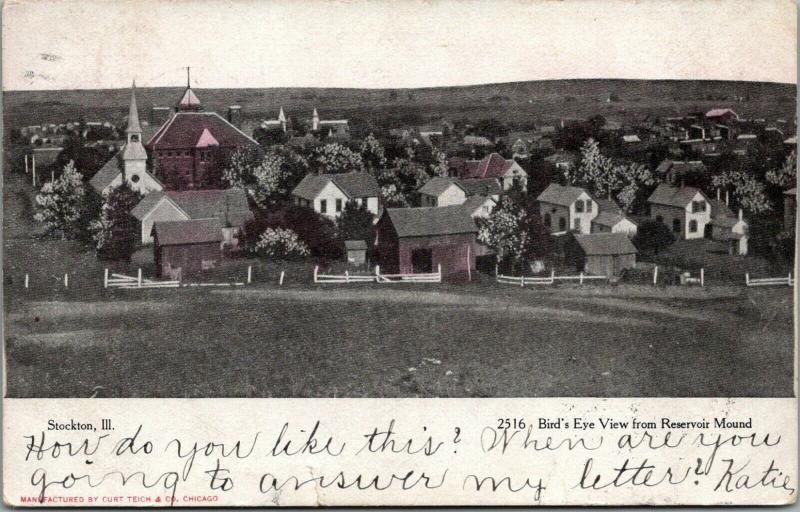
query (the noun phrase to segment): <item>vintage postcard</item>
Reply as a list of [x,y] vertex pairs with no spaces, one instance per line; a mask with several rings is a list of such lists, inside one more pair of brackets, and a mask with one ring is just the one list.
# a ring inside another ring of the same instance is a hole
[[190,1],[7,0],[2,13],[3,502],[28,507],[186,506],[507,505],[781,505],[796,502],[798,481],[796,328],[797,96],[796,6],[793,1],[691,0],[352,0]]

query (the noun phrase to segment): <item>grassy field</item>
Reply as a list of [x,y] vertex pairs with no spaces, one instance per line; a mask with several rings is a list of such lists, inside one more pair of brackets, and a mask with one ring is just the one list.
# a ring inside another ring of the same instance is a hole
[[266,283],[235,289],[113,291],[72,289],[43,297],[28,296],[16,286],[7,286],[6,337],[9,397],[89,397],[98,386],[103,397],[370,397],[595,396],[790,396],[792,392],[792,296],[789,288],[751,289],[740,287],[700,289],[670,288],[663,290],[639,286],[527,289],[501,286],[489,281],[467,285],[409,285],[388,289],[371,285],[331,288],[304,284],[300,278],[282,288]]

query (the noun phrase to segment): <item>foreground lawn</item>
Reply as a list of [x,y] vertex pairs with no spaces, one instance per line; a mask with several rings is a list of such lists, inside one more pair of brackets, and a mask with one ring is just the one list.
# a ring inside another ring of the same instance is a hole
[[103,397],[219,397],[600,396],[792,396],[792,297],[790,288],[748,289],[743,287],[663,290],[642,286],[522,289],[486,282],[467,285],[422,285],[327,287],[291,285],[280,288],[266,282],[238,289],[101,291],[92,296],[74,291],[57,297],[13,296],[6,312],[6,341],[9,397],[84,397],[96,391]]

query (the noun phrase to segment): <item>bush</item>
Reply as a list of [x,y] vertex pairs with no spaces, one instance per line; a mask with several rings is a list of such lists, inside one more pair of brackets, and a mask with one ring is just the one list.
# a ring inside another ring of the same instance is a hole
[[311,208],[292,205],[284,205],[276,209],[264,214],[259,215],[256,219],[245,226],[245,246],[253,250],[260,239],[260,235],[268,228],[281,228],[293,231],[308,248],[311,256],[324,259],[339,259],[343,257],[344,253],[336,234],[336,227],[333,221],[319,214]]
[[285,260],[297,260],[308,256],[310,252],[307,245],[301,241],[296,233],[288,229],[276,228],[267,228],[261,235],[256,245],[256,252],[260,256],[272,259]]
[[675,237],[666,225],[656,220],[647,220],[640,225],[632,241],[633,243],[643,256],[648,256],[657,255],[661,250],[665,249],[675,242]]

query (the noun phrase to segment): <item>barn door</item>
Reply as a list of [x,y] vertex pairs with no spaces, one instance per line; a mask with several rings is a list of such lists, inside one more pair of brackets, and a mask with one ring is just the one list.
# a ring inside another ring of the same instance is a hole
[[412,250],[411,258],[413,273],[428,273],[432,272],[432,250],[429,248],[420,248]]

